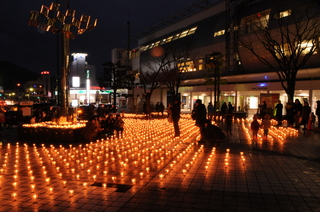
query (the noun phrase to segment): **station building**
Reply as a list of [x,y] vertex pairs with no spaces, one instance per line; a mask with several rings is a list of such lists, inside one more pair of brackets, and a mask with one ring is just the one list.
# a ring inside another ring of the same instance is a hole
[[[133,70],[145,71],[142,62],[149,58],[151,50],[158,47],[166,48],[170,45],[191,45],[189,57],[180,66],[186,70],[186,77],[179,89],[180,99],[183,105],[182,111],[188,112],[192,110],[196,99],[201,99],[206,106],[214,100],[214,85],[205,85],[205,79],[208,75],[208,67],[205,59],[214,52],[220,52],[224,61],[219,70],[221,78],[226,82],[220,85],[220,105],[224,102],[231,102],[238,111],[242,111],[245,107],[249,108],[249,115],[257,112],[262,101],[267,100],[269,108],[273,108],[279,99],[285,105],[288,100],[287,95],[282,86],[277,73],[263,64],[250,52],[243,45],[239,40],[244,39],[257,45],[259,54],[264,54],[266,58],[270,57],[267,51],[262,48],[257,39],[255,27],[257,23],[257,18],[264,21],[267,27],[275,27],[271,24],[278,19],[284,19],[296,13],[301,12],[301,8],[305,8],[304,1],[281,1],[281,5],[278,0],[231,0],[211,1],[207,0],[198,3],[138,33],[138,46],[131,51],[131,61]],[[314,112],[316,106],[315,102],[320,99],[320,61],[319,38],[317,38],[317,49],[304,66],[300,68],[297,75],[294,98],[302,101],[308,101]],[[154,106],[157,102],[163,102],[166,106],[170,100],[167,86],[162,86],[153,93],[151,102]],[[136,89],[135,94],[143,93],[143,89]],[[319,12],[320,4],[316,3]],[[308,46],[308,42],[300,44]]]

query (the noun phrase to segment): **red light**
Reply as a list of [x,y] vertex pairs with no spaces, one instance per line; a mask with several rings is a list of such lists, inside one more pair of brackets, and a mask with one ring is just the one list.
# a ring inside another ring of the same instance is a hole
[[259,14],[258,12],[257,17],[259,17],[260,19],[261,16],[260,12]]

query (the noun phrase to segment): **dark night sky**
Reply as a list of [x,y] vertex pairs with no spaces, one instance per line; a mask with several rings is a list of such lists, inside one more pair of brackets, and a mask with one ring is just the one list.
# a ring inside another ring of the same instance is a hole
[[[96,66],[98,76],[103,68],[101,64],[111,60],[111,50],[118,47],[123,48],[127,47],[125,41],[127,38],[127,23],[129,19],[131,23],[131,35],[137,34],[140,31],[172,15],[177,12],[187,8],[200,0],[70,0],[70,8],[77,11],[76,16],[79,17],[83,14],[87,15],[91,15],[92,19],[98,19],[98,26],[91,31],[78,36],[70,42],[70,52],[84,52],[88,54],[87,60],[89,64]],[[39,11],[41,5],[49,6],[55,0],[0,0],[0,52],[0,61],[7,61],[28,69],[37,73],[39,73],[44,70],[55,72],[56,68],[56,35],[50,32],[44,32],[35,27],[27,25],[30,11]],[[132,43],[131,48],[135,47],[137,43]]]

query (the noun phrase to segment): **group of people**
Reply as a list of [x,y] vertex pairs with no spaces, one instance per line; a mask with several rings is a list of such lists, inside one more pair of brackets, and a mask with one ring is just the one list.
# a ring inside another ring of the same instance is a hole
[[[287,103],[285,107],[286,113],[286,118],[289,127],[294,127],[300,129],[300,126],[303,125],[303,130],[308,130],[308,124],[314,125],[316,120],[316,115],[318,116],[318,128],[320,128],[320,124],[319,120],[320,116],[320,100],[317,101],[316,114],[312,113],[308,102],[304,100],[303,105],[298,98],[294,103],[291,99]],[[253,135],[253,141],[257,139],[258,132],[261,127],[264,131],[264,138],[267,138],[269,129],[271,126],[271,116],[266,111],[266,102],[264,101],[262,105],[262,109],[260,112],[260,118],[262,119],[261,124],[258,121],[258,116],[254,114],[250,127],[252,131]],[[283,106],[280,99],[274,109],[274,116],[278,122],[277,126],[282,126],[283,116]]]
[[83,132],[83,137],[85,141],[91,141],[95,139],[110,137],[116,134],[117,139],[118,138],[123,137],[124,126],[124,122],[120,114],[117,114],[114,118],[114,115],[110,113],[106,116],[98,117],[94,117],[90,118],[86,124],[86,125]]
[[[288,102],[285,107],[286,111],[286,117],[288,122],[288,126],[298,128],[300,128],[300,125],[304,125],[303,130],[307,129],[307,127],[309,119],[314,125],[316,119],[314,113],[312,112],[308,102],[306,100],[302,105],[298,98],[296,99],[294,103],[290,100]],[[317,101],[317,108],[316,113],[320,115],[320,101]]]

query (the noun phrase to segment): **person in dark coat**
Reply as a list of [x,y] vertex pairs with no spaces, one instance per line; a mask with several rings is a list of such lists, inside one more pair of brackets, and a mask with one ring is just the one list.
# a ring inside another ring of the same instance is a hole
[[267,112],[267,105],[266,101],[263,101],[262,105],[260,107],[260,118],[263,119]]
[[213,102],[209,102],[207,109],[208,111],[208,119],[211,120],[212,120],[212,116],[213,117],[215,112],[215,108],[212,103]]
[[107,136],[108,137],[112,137],[110,136],[114,135],[114,129],[115,131],[114,122],[115,120],[112,114],[110,113],[104,121],[103,124],[103,129],[105,133]]
[[224,119],[224,117],[225,115],[228,107],[226,102],[225,101],[221,107],[221,114]]
[[86,124],[86,125],[83,132],[83,137],[86,142],[88,142],[92,141],[97,133],[97,127],[95,121],[95,119],[94,118],[90,118]]
[[172,120],[174,128],[175,136],[175,137],[179,137],[180,135],[179,123],[178,125],[180,118],[180,113],[181,109],[180,107],[180,103],[177,99],[172,105],[171,109],[172,115],[171,113],[172,117]]
[[286,117],[288,124],[289,127],[293,127],[294,121],[294,104],[291,99],[289,99],[285,107],[286,111]]
[[198,126],[200,130],[200,136],[201,134],[200,142],[204,142],[204,137],[203,132],[204,134],[203,130],[206,119],[206,108],[204,104],[202,104],[202,100],[201,99],[197,99],[195,105],[194,111],[195,121],[196,126]]
[[297,100],[296,98],[295,103],[293,109],[294,107],[294,114],[295,126],[296,128],[300,128],[301,117],[302,113],[302,107],[303,107],[298,98]]
[[225,135],[221,129],[215,125],[213,125],[211,124],[211,120],[207,119],[205,122],[203,132],[204,130],[204,135],[205,141],[211,145],[217,147],[221,145],[219,143],[224,141],[225,137]]
[[275,108],[276,108],[276,118],[278,122],[278,126],[282,126],[282,120],[283,112],[282,114],[283,108],[283,106],[280,100],[279,99],[278,103]]
[[233,116],[232,111],[234,110],[227,110],[227,113],[225,115],[226,128],[226,132],[227,136],[228,134],[232,135],[232,126]]
[[317,103],[316,113],[315,113],[317,117],[318,123],[318,128],[320,128],[320,100],[319,100],[315,103]]
[[303,130],[306,130],[307,128],[308,123],[310,116],[311,110],[311,106],[310,108],[308,101],[307,103],[305,100],[304,105],[302,108],[301,119],[301,123],[304,127]]
[[161,114],[162,117],[164,112],[165,107],[164,109],[164,105],[161,101],[159,107],[159,111]]

